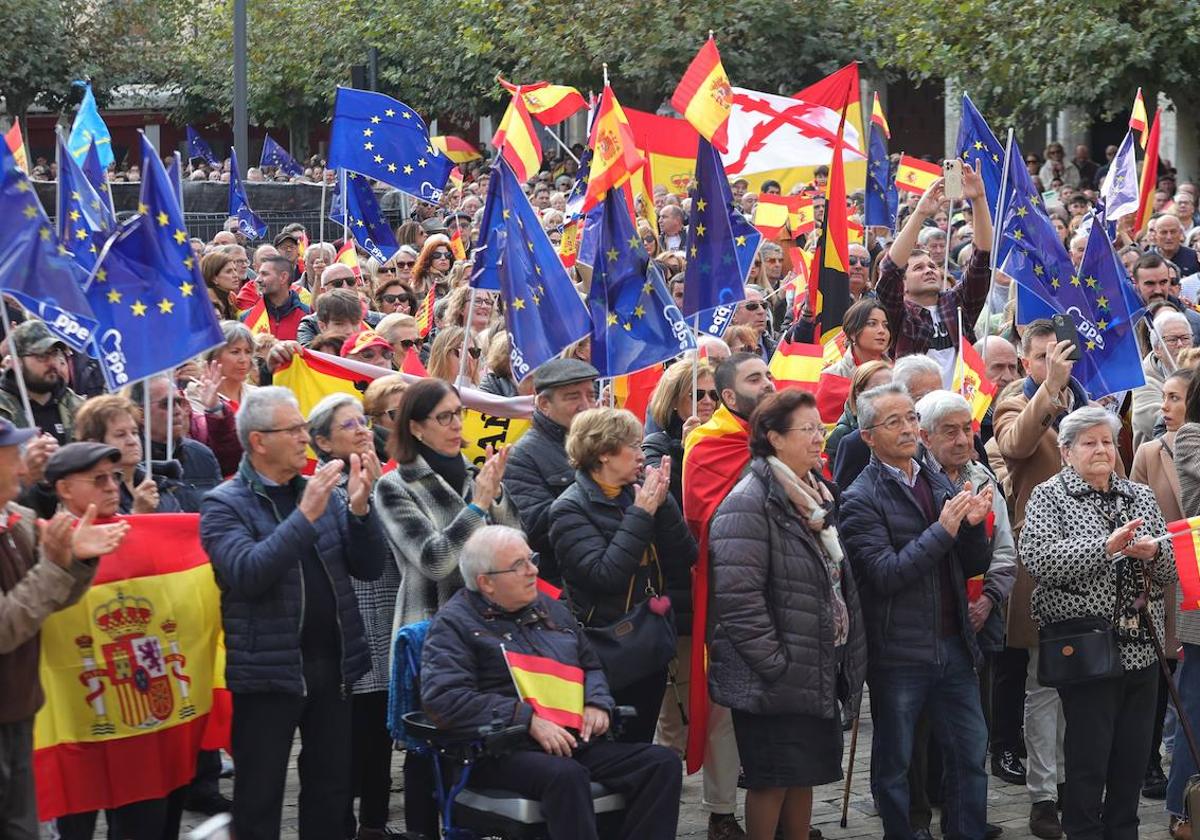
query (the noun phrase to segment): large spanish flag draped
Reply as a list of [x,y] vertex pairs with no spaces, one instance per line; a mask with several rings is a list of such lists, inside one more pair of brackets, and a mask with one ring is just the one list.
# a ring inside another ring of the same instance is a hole
[[501,649],[521,700],[529,704],[539,716],[563,727],[578,730],[582,728],[584,700],[584,673],[581,668],[560,663],[550,658],[509,651],[502,645]]
[[652,188],[661,186],[670,193],[681,197],[686,196],[695,174],[698,133],[686,120],[661,116],[629,108],[624,110],[629,120],[637,147],[646,158],[647,176]]
[[733,90],[722,64],[714,38],[710,35],[685,72],[672,95],[671,104],[702,135],[721,153],[728,153],[728,124],[733,102]]
[[895,179],[897,188],[912,193],[923,194],[934,181],[942,175],[941,169],[937,164],[928,162],[909,155],[902,155],[900,160]]
[[515,94],[519,91],[529,113],[537,118],[542,124],[550,126],[555,125],[587,106],[587,102],[577,88],[552,84],[546,81],[541,81],[529,84],[516,85],[497,76],[500,84],[507,90]]
[[1134,227],[1135,231],[1141,231],[1145,229],[1153,212],[1153,201],[1158,179],[1158,164],[1161,129],[1160,123],[1161,109],[1157,109],[1149,135],[1141,177],[1139,195],[1139,205]]
[[593,152],[583,209],[585,213],[601,200],[610,188],[623,186],[646,161],[636,146],[631,126],[610,86],[606,85],[603,91],[592,128],[589,145]]
[[1167,530],[1171,536],[1179,582],[1183,597],[1179,607],[1186,611],[1200,609],[1200,516],[1176,521],[1167,524]]
[[748,425],[722,404],[708,422],[695,429],[685,442],[682,477],[685,520],[698,542],[698,559],[693,571],[693,617],[689,703],[690,720],[686,753],[688,774],[698,771],[703,763],[707,733],[708,699],[706,637],[709,597],[708,528],[717,508],[737,482],[750,459]]
[[524,99],[519,93],[515,93],[492,140],[492,145],[499,150],[501,155],[512,168],[519,181],[526,181],[533,177],[541,167],[542,155],[541,143]]
[[118,551],[101,559],[92,587],[78,604],[52,615],[42,627],[40,677],[47,701],[36,717],[34,763],[40,820],[162,797],[192,780],[198,750],[228,745],[229,704],[224,685],[224,658],[218,590],[209,560],[200,545],[198,514],[158,514],[124,517],[132,526]]

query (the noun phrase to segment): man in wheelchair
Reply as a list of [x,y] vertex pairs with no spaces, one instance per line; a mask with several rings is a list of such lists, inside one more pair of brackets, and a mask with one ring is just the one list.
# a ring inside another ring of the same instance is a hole
[[500,758],[485,759],[473,770],[471,783],[508,790],[540,801],[549,836],[557,840],[589,840],[597,837],[589,783],[596,782],[625,796],[626,806],[620,837],[642,840],[667,840],[676,836],[682,776],[679,759],[671,750],[656,745],[619,743],[606,737],[614,704],[600,661],[567,606],[537,591],[537,560],[520,531],[504,526],[487,526],[475,532],[463,548],[458,564],[466,587],[455,594],[436,614],[424,643],[421,662],[421,702],[426,715],[442,729],[468,730],[495,724],[528,726],[527,747]]

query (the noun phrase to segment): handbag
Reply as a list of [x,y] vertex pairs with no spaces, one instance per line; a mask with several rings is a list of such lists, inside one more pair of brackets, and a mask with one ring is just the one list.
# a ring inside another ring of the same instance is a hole
[[1053,623],[1039,629],[1039,655],[1036,678],[1042,686],[1055,688],[1074,685],[1095,680],[1120,676],[1123,672],[1116,628],[1110,619],[1099,616],[1088,616]]

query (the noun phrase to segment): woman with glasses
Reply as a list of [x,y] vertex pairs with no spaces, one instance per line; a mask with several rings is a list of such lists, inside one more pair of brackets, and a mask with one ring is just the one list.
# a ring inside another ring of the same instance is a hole
[[[430,349],[429,360],[427,367],[430,376],[448,383],[456,383],[459,374],[463,349],[464,331],[460,326],[448,326],[439,330]],[[467,358],[463,372],[467,380],[473,385],[479,382],[479,363],[483,350],[480,346],[473,344],[466,348]]]
[[444,296],[447,290],[447,277],[453,264],[453,257],[448,237],[443,234],[432,234],[427,237],[413,266],[411,278],[411,289],[419,299],[423,299],[431,284],[438,287],[438,297]]
[[[475,290],[474,303],[469,319],[472,335],[477,334],[487,329],[497,320],[496,295],[491,291]],[[446,307],[446,324],[462,327],[467,325],[472,288],[468,284],[454,287],[447,298]]]
[[391,263],[396,269],[395,278],[407,286],[412,284],[412,272],[419,253],[417,249],[408,245],[402,245],[392,259]]
[[772,840],[780,823],[786,840],[808,840],[812,809],[812,787],[841,779],[842,723],[857,715],[867,663],[865,631],[856,586],[837,529],[836,489],[820,476],[824,428],[812,394],[790,389],[765,398],[750,418],[751,466],[714,515],[709,536],[714,628],[710,644],[709,684],[712,700],[730,708],[746,787],[746,831],[750,840]]
[[159,512],[178,512],[182,509],[174,495],[162,489],[154,476],[145,474],[142,442],[139,432],[142,421],[141,412],[124,396],[110,394],[94,397],[84,402],[75,416],[75,439],[79,441],[92,441],[115,447],[121,452],[114,474],[120,490],[119,512],[123,514],[141,514]]
[[[363,393],[363,408],[366,415],[372,422],[374,446],[377,457],[383,462],[388,462],[387,446],[388,441],[394,429],[399,410],[399,402],[407,386],[407,381],[398,374],[391,374],[373,380]],[[390,468],[385,464],[385,470]],[[391,469],[396,465],[390,464]]]
[[637,226],[638,236],[650,259],[655,259],[658,255],[660,250],[658,240],[654,233],[652,228],[649,223],[640,219]]
[[[566,592],[576,617],[587,627],[606,627],[620,620],[641,603],[665,595],[668,590],[685,587],[698,550],[677,503],[670,493],[671,457],[665,457],[658,467],[644,468],[643,425],[632,412],[609,408],[587,409],[573,419],[565,443],[566,454],[577,470],[575,481],[551,506],[550,538],[560,563]],[[661,661],[646,662],[644,674],[632,679],[605,666],[616,704],[634,705],[638,715],[624,730],[622,741],[651,742],[665,692],[670,655]],[[650,607],[669,611],[669,603],[654,599]]]
[[[371,657],[371,669],[352,686],[353,725],[351,746],[352,796],[346,816],[347,836],[358,836],[383,837],[387,822],[390,787],[391,741],[387,728],[388,665],[393,610],[401,579],[400,569],[393,557],[389,557],[379,578],[371,581],[351,580]],[[307,418],[310,445],[317,454],[319,465],[338,458],[346,466],[334,495],[347,502],[345,486],[349,478],[350,455],[360,455],[364,475],[372,485],[381,475],[381,465],[374,449],[370,422],[357,398],[340,392],[324,398],[313,407]],[[354,796],[360,800],[357,823],[353,811]]]
[[412,315],[395,313],[383,317],[374,331],[392,345],[394,366],[398,370],[406,370],[405,366],[408,353],[414,353],[419,358],[424,345],[416,319]]
[[1135,448],[1156,437],[1156,430],[1164,400],[1163,389],[1166,376],[1179,367],[1179,355],[1193,346],[1193,338],[1190,325],[1186,317],[1167,303],[1150,309],[1154,331],[1151,335],[1151,350],[1141,362],[1146,384],[1133,390],[1131,422]]

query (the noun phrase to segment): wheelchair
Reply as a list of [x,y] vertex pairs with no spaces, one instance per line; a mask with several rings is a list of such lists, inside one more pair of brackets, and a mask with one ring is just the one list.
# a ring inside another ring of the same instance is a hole
[[[409,748],[426,752],[432,757],[435,795],[444,840],[482,840],[487,837],[502,840],[544,840],[548,837],[539,802],[509,790],[471,785],[471,771],[479,761],[501,757],[528,746],[528,729],[495,720],[489,725],[470,730],[448,730],[437,727],[419,707],[419,678],[420,646],[428,621],[398,629],[393,640],[392,675],[389,704],[389,726],[395,740],[407,742]],[[592,782],[591,795],[599,836],[618,836],[625,809],[625,796]],[[613,710],[611,732],[619,732],[622,721],[637,715],[633,707],[623,706]]]

